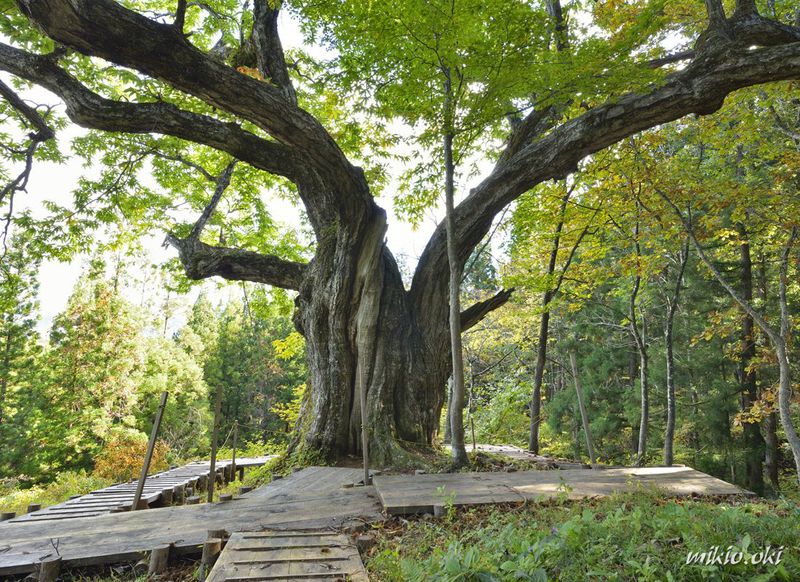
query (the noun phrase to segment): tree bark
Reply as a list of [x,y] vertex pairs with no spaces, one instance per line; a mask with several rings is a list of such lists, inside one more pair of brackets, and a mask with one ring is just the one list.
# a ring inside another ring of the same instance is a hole
[[452,360],[452,396],[449,409],[451,438],[451,449],[454,465],[458,467],[465,465],[469,462],[465,446],[465,432],[463,414],[465,399],[465,386],[461,326],[460,289],[462,266],[458,256],[458,245],[454,217],[454,176],[455,166],[453,158],[453,89],[450,69],[444,68],[444,110],[445,128],[443,145],[444,155],[447,248],[449,279],[449,314],[450,348]]
[[[741,321],[738,373],[741,393],[741,411],[747,414],[759,398],[756,374],[751,365],[756,355],[755,333],[753,318],[744,311]],[[762,460],[764,456],[764,442],[758,422],[742,422],[743,431],[746,483],[748,489],[759,495],[763,495],[764,489]],[[740,223],[736,226],[740,237],[740,292],[743,299],[749,303],[753,302],[753,284],[751,252],[746,227]]]
[[[777,412],[771,412],[764,419],[762,423],[762,427],[764,434],[765,448],[764,465],[765,471],[774,492],[780,491],[779,474],[780,453],[779,442],[777,433],[778,421]],[[762,305],[766,306],[768,302],[767,262],[765,256],[760,254],[758,263],[759,265],[759,282],[758,289]]]
[[639,221],[637,217],[634,230],[634,241],[637,259],[636,272],[629,302],[629,312],[630,330],[639,358],[640,394],[641,407],[636,460],[636,465],[642,467],[646,462],[647,435],[649,423],[649,360],[645,337],[638,324],[637,307],[636,303],[640,288],[642,279],[640,270],[641,266],[639,259],[641,255],[641,250],[639,242]]
[[665,432],[664,451],[664,465],[669,466],[673,465],[674,456],[673,452],[676,412],[675,382],[673,332],[674,318],[678,307],[685,269],[688,261],[689,249],[687,239],[682,246],[679,256],[678,271],[672,296],[668,301],[668,306],[665,324],[666,376],[667,402],[667,420]]

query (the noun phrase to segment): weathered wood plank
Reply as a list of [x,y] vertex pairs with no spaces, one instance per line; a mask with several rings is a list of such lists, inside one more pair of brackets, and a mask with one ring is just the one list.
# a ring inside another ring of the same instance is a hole
[[[197,553],[210,528],[223,529],[232,532],[255,529],[288,530],[319,528],[337,528],[355,519],[372,521],[382,519],[380,504],[372,487],[342,489],[342,484],[354,482],[360,470],[325,467],[317,471],[299,472],[229,502],[188,506],[174,506],[142,511],[64,520],[0,524],[0,576],[30,572],[37,561],[53,552],[52,539],[56,542],[66,567],[96,565],[128,560],[132,556],[140,556],[162,544],[175,543],[176,554]],[[318,485],[305,487],[306,492],[298,491],[300,483],[305,483],[309,472]]]
[[335,532],[268,532],[264,535],[240,532],[233,534],[208,579],[209,582],[270,580],[329,579],[360,581],[366,582],[368,578],[357,549],[346,535]]
[[448,474],[377,476],[374,480],[376,490],[386,511],[395,515],[426,512],[433,512],[433,506],[451,503],[458,506],[530,500],[562,494],[574,499],[610,495],[616,492],[630,491],[640,487],[658,487],[670,495],[741,495],[750,493],[728,483],[687,467],[649,467],[645,468],[617,468],[589,471],[584,469],[525,471],[506,473],[462,473]]
[[[14,523],[49,520],[57,520],[62,521],[71,517],[89,517],[111,512],[121,505],[130,505],[135,495],[137,483],[119,483],[107,488],[93,491],[85,495],[75,497],[63,503],[30,512],[18,518],[7,520]],[[184,466],[150,475],[145,482],[141,498],[150,506],[161,502],[165,490],[180,487],[194,486],[203,479],[207,478],[210,466],[209,462],[196,462]],[[237,466],[242,467],[261,466],[274,457],[271,456],[237,459]],[[232,462],[228,460],[219,461],[218,474],[221,474]]]

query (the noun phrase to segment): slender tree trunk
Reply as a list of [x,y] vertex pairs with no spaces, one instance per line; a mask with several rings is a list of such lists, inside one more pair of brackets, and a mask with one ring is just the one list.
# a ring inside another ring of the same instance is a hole
[[462,466],[469,463],[466,451],[463,412],[465,400],[465,389],[463,355],[460,318],[460,292],[461,268],[458,257],[458,243],[456,239],[454,216],[454,173],[452,120],[453,110],[453,101],[450,69],[445,69],[445,103],[444,108],[445,118],[444,153],[447,251],[450,275],[449,290],[449,319],[452,365],[452,407],[449,411],[451,426],[451,448],[454,466]]
[[640,262],[641,250],[638,239],[639,235],[639,223],[637,218],[634,233],[634,237],[637,260],[637,271],[634,279],[634,283],[630,298],[629,307],[630,330],[634,340],[639,357],[640,395],[641,403],[640,420],[636,461],[636,466],[643,466],[646,461],[647,436],[649,421],[649,395],[648,374],[649,360],[647,350],[646,341],[639,327],[636,302],[642,279],[640,271],[641,266]]
[[575,353],[571,350],[569,354],[570,363],[575,385],[576,395],[581,416],[582,425],[586,440],[587,450],[592,468],[595,469],[597,468],[595,455],[588,417],[587,411],[583,400],[583,396],[581,382],[577,364],[577,359]]
[[566,209],[572,190],[568,191],[562,199],[559,210],[559,219],[554,232],[553,242],[548,262],[547,279],[548,288],[544,292],[542,300],[542,311],[538,335],[537,356],[534,378],[534,385],[531,398],[530,413],[529,450],[535,454],[539,454],[539,435],[541,420],[541,392],[546,361],[549,335],[550,309],[550,304],[556,292],[553,286],[552,278],[555,273]]
[[9,328],[6,332],[3,353],[2,377],[0,377],[0,426],[4,421],[4,413],[6,402],[8,381],[10,373],[10,355],[12,335],[10,327],[11,323],[10,321],[8,322]]
[[[750,367],[756,355],[754,321],[750,315],[745,312],[742,314],[738,374],[741,390],[741,408],[743,413],[748,413],[759,397],[755,370]],[[759,495],[763,495],[764,490],[762,461],[764,454],[764,442],[758,422],[743,422],[743,430],[746,476],[746,487]],[[743,299],[749,303],[753,302],[753,285],[752,264],[749,240],[745,226],[740,223],[736,226],[741,239],[740,250],[740,292]]]
[[674,358],[673,341],[673,332],[674,318],[677,311],[684,274],[688,258],[689,251],[687,239],[682,246],[679,257],[678,272],[672,297],[668,301],[668,306],[665,324],[666,374],[667,406],[667,419],[664,446],[664,465],[669,466],[673,465],[674,456],[673,451],[676,416]]
[[[765,457],[764,461],[766,475],[769,479],[773,491],[778,492],[780,488],[779,477],[779,443],[777,433],[777,428],[778,422],[777,413],[773,412],[766,416],[762,424],[762,428],[764,433],[765,447]],[[758,260],[759,268],[759,294],[763,305],[766,306],[768,299],[768,288],[766,258],[762,253]]]
[[443,442],[447,444],[451,443],[451,431],[450,410],[452,406],[452,377],[449,377],[447,385],[447,413],[445,417],[444,435]]

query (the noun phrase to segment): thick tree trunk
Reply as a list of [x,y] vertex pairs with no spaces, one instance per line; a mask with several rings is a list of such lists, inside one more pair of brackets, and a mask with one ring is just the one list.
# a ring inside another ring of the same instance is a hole
[[776,492],[780,490],[779,475],[779,443],[777,433],[777,427],[778,421],[776,412],[772,412],[764,419],[763,424],[765,435],[765,470],[773,490]]
[[[746,311],[742,316],[741,322],[740,345],[738,371],[741,393],[741,408],[743,413],[748,413],[759,397],[755,371],[750,367],[756,355],[754,320]],[[764,490],[762,460],[764,456],[764,442],[758,422],[743,422],[746,487],[761,496]],[[745,226],[741,223],[736,226],[741,238],[740,251],[740,291],[744,300],[752,304],[753,297],[753,283],[750,247]]]
[[[319,247],[296,301],[295,323],[305,337],[309,377],[308,390],[299,421],[300,440],[293,448],[308,449],[326,459],[333,459],[360,451],[361,414],[358,391],[363,385],[366,389],[369,448],[373,464],[401,463],[407,455],[397,441],[430,445],[438,429],[446,382],[450,372],[447,321],[428,321],[429,314],[414,312],[409,304],[397,264],[384,244],[385,214],[376,207],[373,218],[360,229],[361,237],[349,236],[347,232],[338,232]],[[423,334],[421,320],[427,329],[438,330],[438,334]],[[442,305],[430,309],[441,317]]]

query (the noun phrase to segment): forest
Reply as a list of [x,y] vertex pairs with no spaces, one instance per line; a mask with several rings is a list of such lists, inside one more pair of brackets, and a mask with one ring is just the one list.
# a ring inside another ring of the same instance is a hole
[[[766,579],[794,579],[800,530],[800,176],[800,4],[795,0],[502,0],[308,1],[0,0],[0,507],[17,513],[36,500],[49,504],[138,476],[161,393],[170,392],[154,455],[154,470],[210,457],[216,395],[221,399],[217,444],[226,455],[236,425],[239,455],[277,455],[273,473],[314,465],[359,465],[396,472],[484,470],[476,445],[513,445],[538,457],[611,467],[690,467],[753,492],[761,500],[723,512],[713,503],[697,502],[709,528],[788,548],[791,563],[758,572]],[[608,502],[544,509],[530,519],[575,533],[572,545],[516,533],[536,526],[521,514],[499,518],[490,508],[448,516],[442,529],[422,522],[381,540],[366,564],[374,579],[445,579],[645,579],[750,579],[748,570],[689,572],[660,550],[620,538],[627,554],[612,566],[595,555],[570,571],[579,544],[609,545],[630,527],[689,526],[691,517],[649,493],[622,503],[637,507],[623,517]],[[641,538],[687,539],[665,527]],[[513,553],[540,561],[508,565]]]

